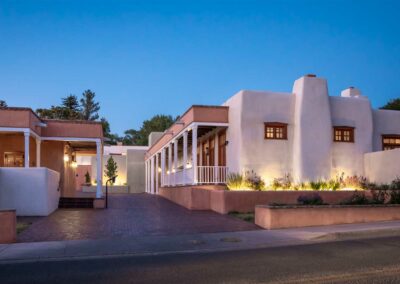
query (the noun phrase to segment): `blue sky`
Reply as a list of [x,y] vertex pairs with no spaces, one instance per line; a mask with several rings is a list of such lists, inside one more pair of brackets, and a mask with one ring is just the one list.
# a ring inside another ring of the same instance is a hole
[[337,95],[347,86],[356,86],[371,100],[374,107],[382,106],[389,98],[400,97],[400,1],[100,1],[14,1],[0,0],[0,99],[5,99],[10,106],[47,107],[60,102],[60,98],[72,93],[79,95],[86,89],[92,89],[101,103],[101,115],[108,118],[113,132],[121,133],[127,128],[138,128],[143,120],[159,113],[175,115],[181,114],[192,104],[220,104],[241,89],[265,90],[290,92],[294,80],[307,73],[313,73],[328,80],[330,95]]

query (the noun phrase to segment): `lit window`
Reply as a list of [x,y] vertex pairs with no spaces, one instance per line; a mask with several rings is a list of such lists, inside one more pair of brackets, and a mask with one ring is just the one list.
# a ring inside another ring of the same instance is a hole
[[273,139],[286,140],[287,138],[287,125],[286,123],[274,122],[266,122],[265,125],[265,139]]
[[334,127],[334,141],[337,142],[354,142],[354,128],[352,127],[342,126],[344,127]]
[[382,138],[383,150],[389,150],[393,149],[400,148],[400,135],[382,135]]

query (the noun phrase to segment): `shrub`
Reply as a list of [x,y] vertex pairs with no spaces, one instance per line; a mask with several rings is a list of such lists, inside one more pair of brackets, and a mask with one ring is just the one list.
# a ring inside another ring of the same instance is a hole
[[390,195],[390,199],[389,203],[394,204],[400,204],[400,191],[398,190],[391,190]]
[[388,195],[386,190],[373,190],[371,191],[372,195],[372,199],[370,203],[375,204],[384,204],[386,200]]
[[365,189],[367,188],[369,183],[367,179],[367,178],[360,176],[355,175],[351,176],[347,176],[346,178],[342,179],[341,186],[343,187],[347,187],[361,189]]
[[231,190],[239,190],[242,188],[243,188],[244,183],[244,179],[242,174],[236,173],[229,173],[227,176],[227,187]]
[[265,183],[261,177],[257,175],[254,171],[247,171],[245,175],[245,181],[246,187],[247,187],[254,190],[261,190],[265,189]]
[[394,179],[390,185],[390,189],[393,190],[400,190],[400,179],[398,176],[395,180]]
[[315,193],[311,195],[300,195],[297,200],[298,203],[304,205],[324,205],[323,200],[319,194]]
[[91,180],[91,178],[89,172],[87,171],[85,175],[85,182],[86,184],[90,184]]
[[288,189],[292,188],[293,184],[292,183],[292,179],[289,173],[286,173],[284,177],[280,178],[276,178],[273,180],[272,187],[274,190],[281,189]]
[[340,204],[347,205],[361,205],[370,204],[370,202],[367,197],[366,197],[364,192],[362,192],[356,191],[350,199],[343,202]]

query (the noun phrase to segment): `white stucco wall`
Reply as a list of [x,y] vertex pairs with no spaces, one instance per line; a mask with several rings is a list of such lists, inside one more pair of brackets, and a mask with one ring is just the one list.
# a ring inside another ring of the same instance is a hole
[[0,209],[16,209],[17,216],[47,216],[57,209],[60,195],[59,186],[60,176],[58,172],[45,168],[0,168]]
[[[364,154],[372,151],[372,142],[373,122],[371,106],[368,98],[359,96],[360,97],[330,97],[329,100],[333,126],[347,126],[354,127],[354,143],[340,142],[332,142],[332,169],[331,176],[341,175],[343,173],[347,176],[357,175],[364,176]],[[331,140],[333,140],[333,129],[331,132]]]
[[400,134],[400,111],[388,110],[382,110],[373,110],[373,125],[374,129],[373,134],[373,151],[379,151],[383,150],[382,145],[382,135],[387,134]]
[[145,192],[145,165],[144,161],[145,161],[144,157],[147,150],[127,150],[127,185],[128,183],[130,193],[138,193]]
[[[268,182],[272,181],[273,177],[279,176],[279,177],[291,172],[291,159],[293,135],[293,95],[288,93],[280,93],[249,91],[243,91],[235,95],[234,99],[229,100],[224,104],[229,106],[229,120],[227,153],[228,165],[230,171],[241,172],[249,170],[253,170],[264,178]],[[264,122],[283,122],[288,124],[288,140],[270,140],[264,139],[265,134]]]
[[365,160],[365,172],[367,176],[371,182],[380,183],[389,183],[399,176],[400,179],[400,149],[393,149],[393,150],[374,152],[365,154],[364,158]]

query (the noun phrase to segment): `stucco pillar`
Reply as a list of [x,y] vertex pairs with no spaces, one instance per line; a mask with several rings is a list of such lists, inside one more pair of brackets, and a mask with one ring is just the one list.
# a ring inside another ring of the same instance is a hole
[[218,182],[221,182],[221,176],[220,178],[221,173],[219,167],[218,169],[219,161],[219,143],[218,132],[215,133],[214,142],[214,165],[212,166],[215,166],[214,171],[215,180]]
[[24,132],[24,167],[27,168],[29,167],[30,161],[29,148],[30,150],[30,133],[28,132]]
[[161,153],[161,186],[165,186],[165,148],[162,148]]
[[158,193],[159,185],[159,153],[156,153],[155,162],[155,193]]
[[150,188],[151,194],[154,194],[155,190],[155,157],[153,156],[151,157],[150,172],[151,170],[150,177]]
[[40,139],[36,139],[36,167],[40,167],[41,165],[41,141]]
[[102,196],[102,154],[102,145],[100,141],[96,142],[96,163],[97,169],[96,167],[97,175],[97,181],[96,194],[96,198],[101,198]]
[[193,126],[192,131],[192,160],[193,178],[193,184],[197,184],[198,179],[197,174],[198,176],[197,167],[197,126]]
[[145,193],[147,193],[147,161],[146,159],[144,163],[145,169]]
[[168,147],[168,172],[169,172],[168,176],[167,180],[168,178],[168,185],[171,186],[172,184],[172,177],[171,179],[172,175],[172,144],[169,144]]
[[183,134],[183,180],[183,184],[186,184],[187,176],[187,160],[188,152],[187,154],[188,146],[188,133],[186,130]]
[[293,149],[293,177],[295,182],[315,181],[321,179],[329,179],[331,171],[332,126],[327,84],[325,79],[308,76],[305,76],[295,81],[293,88],[293,92],[295,96],[294,126]]
[[176,139],[176,141],[175,139],[173,143],[174,145],[174,166],[173,164],[174,172],[174,185],[177,185],[177,178],[178,162],[178,139]]

